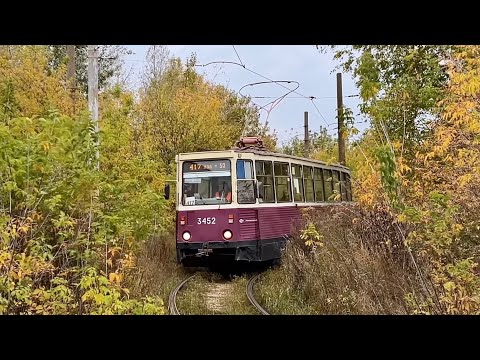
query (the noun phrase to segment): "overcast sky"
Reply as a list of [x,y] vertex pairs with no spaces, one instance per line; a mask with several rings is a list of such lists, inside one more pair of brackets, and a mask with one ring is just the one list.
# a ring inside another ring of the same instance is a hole
[[[336,136],[336,78],[335,63],[332,58],[332,53],[321,54],[314,45],[238,45],[234,47],[230,45],[168,45],[169,49],[173,55],[185,61],[192,53],[196,53],[198,65],[214,61],[223,61],[242,62],[245,67],[273,80],[296,80],[300,85],[296,93],[291,93],[288,98],[283,99],[268,115],[268,122],[271,130],[275,129],[281,142],[296,136],[303,138],[304,111],[309,111],[309,126],[312,131],[318,131],[320,126],[327,127],[329,133]],[[217,64],[204,67],[197,67],[198,71],[203,74],[210,80],[223,85],[237,92],[245,85],[254,82],[267,81],[262,77],[234,64]],[[244,95],[266,97],[252,99],[255,103],[263,106],[280,96],[289,91],[276,83],[248,86],[240,92]],[[132,86],[139,87],[138,77],[145,62],[148,45],[128,45],[134,54],[127,56],[125,64],[127,72],[132,71],[129,80]],[[362,121],[358,109],[359,97],[347,97],[358,94],[358,90],[349,74],[343,74],[343,86],[344,104],[352,109],[357,121]],[[260,120],[264,123],[267,118],[267,112],[262,110]],[[282,84],[292,90],[297,86],[293,83]],[[367,125],[362,123],[355,125],[362,131]],[[313,101],[317,108],[313,105],[312,101],[301,96],[318,98]]]

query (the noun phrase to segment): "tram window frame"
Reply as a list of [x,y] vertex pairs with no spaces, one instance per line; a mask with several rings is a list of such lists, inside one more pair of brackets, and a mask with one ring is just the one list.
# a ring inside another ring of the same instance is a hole
[[[300,164],[295,163],[291,163],[290,166],[291,175],[292,179],[292,184],[291,188],[293,193],[293,202],[305,202],[304,186],[303,181],[303,166]],[[295,180],[297,180],[297,182],[299,186],[300,187],[299,192],[296,192]],[[296,196],[300,196],[301,198],[297,200]],[[299,172],[299,174],[296,174],[297,169]]]
[[341,200],[343,201],[347,201],[346,187],[345,176],[346,178],[346,173],[342,171],[340,171],[340,186]]
[[[335,201],[331,198],[333,194],[333,177],[332,170],[330,169],[323,169],[324,187],[324,191],[325,201],[330,202]],[[328,184],[328,188],[327,190],[327,186]]]
[[[263,183],[264,195],[264,199],[259,198],[259,204],[266,203],[275,203],[275,185],[273,167],[273,161],[269,160],[255,160],[255,177],[257,181]],[[270,164],[271,174],[266,174],[265,169],[265,165],[266,163]],[[266,198],[267,190],[271,189],[271,193],[272,199],[267,201]],[[264,180],[270,178],[272,184],[267,184]]]
[[[305,202],[309,202],[314,203],[315,201],[315,193],[314,174],[314,170],[313,166],[308,166],[304,165],[303,168],[304,190],[305,198]],[[307,184],[310,184],[311,188],[311,193],[307,189]],[[312,196],[311,197],[307,195],[309,194]],[[306,174],[310,176],[308,178]]]
[[[252,159],[237,159],[236,164],[237,193],[237,204],[255,204],[257,197],[257,192],[255,188],[254,189],[255,183],[254,165]],[[239,190],[242,191],[250,185],[246,185],[250,184],[253,194],[248,191],[248,197],[248,201],[242,200],[246,197],[239,196]],[[244,166],[249,162],[249,172],[247,166]],[[238,166],[243,163],[243,167]]]
[[337,201],[335,202],[341,201],[340,181],[340,172],[337,170],[332,170],[333,191],[333,192],[335,195],[333,201]]
[[[181,166],[182,191],[181,200],[181,205],[186,206],[203,205],[207,206],[214,205],[223,205],[232,203],[232,198],[227,196],[229,191],[231,195],[231,190],[233,178],[232,163],[230,159],[226,159],[212,158],[213,159],[191,160],[184,160]],[[213,184],[216,183],[216,189],[218,189],[220,179],[225,178],[222,183],[228,187],[221,192],[225,194],[220,197],[219,195],[212,195],[217,191],[213,188]],[[219,170],[212,170],[217,164],[219,169],[225,169],[220,173],[228,172],[228,176],[224,175],[218,175]],[[188,179],[201,179],[200,182],[185,181]],[[187,192],[194,192],[188,196]],[[221,163],[216,164],[218,161]]]
[[[314,181],[315,201],[318,202],[324,202],[326,201],[325,196],[324,179],[323,172],[324,168],[314,167],[314,172],[313,177]],[[319,198],[317,192],[321,192],[321,198]]]
[[[290,164],[287,162],[278,162],[274,161],[274,178],[276,201],[278,203],[285,203],[292,202],[292,190]],[[286,186],[288,187],[289,200],[280,200],[278,192],[280,187]],[[278,173],[284,173],[285,168],[287,171],[286,175],[283,174],[277,175],[277,166],[281,171]],[[286,184],[281,183],[277,180],[283,180],[286,179]]]

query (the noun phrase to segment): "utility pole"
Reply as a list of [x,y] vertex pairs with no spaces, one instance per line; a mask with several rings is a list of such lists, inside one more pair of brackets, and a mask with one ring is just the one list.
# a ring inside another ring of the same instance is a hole
[[67,74],[67,78],[68,84],[72,93],[73,93],[76,85],[75,77],[76,69],[75,49],[75,45],[67,45],[67,53],[68,61]]
[[156,52],[156,45],[153,45],[153,57],[152,55],[153,61],[153,77],[155,81],[156,79],[156,74],[157,76],[156,69],[156,58],[155,60]]
[[338,139],[339,163],[342,165],[346,165],[345,152],[344,124],[343,113],[343,106],[342,83],[342,74],[337,72],[337,100],[338,122]]
[[305,157],[308,157],[309,155],[309,139],[308,120],[308,113],[306,110],[304,113],[304,134],[305,150],[304,148]]
[[97,170],[99,170],[99,139],[98,110],[98,53],[97,49],[95,45],[88,45],[88,108],[92,116],[92,119],[95,125],[95,130],[97,137],[97,151],[96,155],[97,161]]

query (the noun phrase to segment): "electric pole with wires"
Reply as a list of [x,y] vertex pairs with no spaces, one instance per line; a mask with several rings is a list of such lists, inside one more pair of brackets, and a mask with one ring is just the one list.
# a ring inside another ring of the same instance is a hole
[[307,159],[309,157],[310,143],[309,135],[308,122],[308,113],[306,110],[304,113],[304,146],[305,146],[304,151],[304,155]]
[[92,119],[95,125],[95,130],[97,141],[97,151],[96,155],[97,163],[97,170],[99,170],[99,135],[98,112],[98,51],[96,45],[88,45],[88,109],[92,116]]
[[338,153],[339,160],[340,165],[346,165],[345,152],[345,143],[343,113],[343,107],[342,84],[342,74],[337,72],[337,101],[338,123],[338,146],[339,154]]
[[76,68],[75,49],[75,45],[67,45],[67,54],[68,60],[67,73],[67,77],[68,85],[73,96],[75,91],[76,83]]

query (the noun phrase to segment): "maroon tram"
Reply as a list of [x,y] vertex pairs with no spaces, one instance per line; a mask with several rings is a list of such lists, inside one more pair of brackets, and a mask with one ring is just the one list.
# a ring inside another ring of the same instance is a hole
[[286,240],[291,236],[291,226],[293,219],[298,218],[302,207],[313,207],[352,201],[350,172],[347,167],[339,165],[329,165],[324,162],[266,151],[263,147],[261,140],[254,138],[242,138],[233,149],[224,151],[213,151],[179,154],[176,158],[177,167],[176,208],[176,239],[177,259],[186,267],[197,263],[193,260],[208,256],[225,256],[238,261],[249,261],[262,262],[280,259]]

